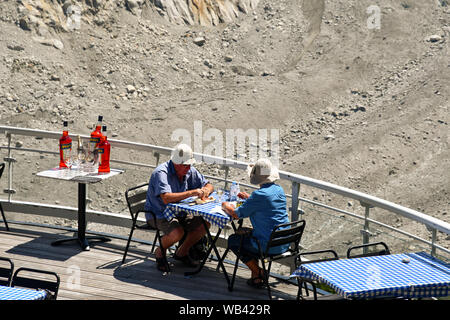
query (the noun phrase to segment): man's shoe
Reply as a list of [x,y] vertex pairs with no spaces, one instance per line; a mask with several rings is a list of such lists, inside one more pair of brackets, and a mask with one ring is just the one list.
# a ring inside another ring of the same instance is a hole
[[199,262],[192,259],[191,258],[189,255],[183,256],[179,256],[175,253],[173,256],[175,260],[177,260],[183,262],[183,264],[189,267],[193,267],[191,268],[197,267],[199,266]]

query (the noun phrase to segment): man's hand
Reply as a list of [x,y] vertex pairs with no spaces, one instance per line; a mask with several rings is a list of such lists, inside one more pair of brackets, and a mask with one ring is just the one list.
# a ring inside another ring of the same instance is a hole
[[191,197],[196,196],[199,198],[203,197],[204,192],[199,188],[195,189],[177,193],[165,193],[160,195],[161,198],[164,203],[165,204],[172,203],[176,203],[187,198]]
[[201,198],[199,199],[206,200],[214,190],[214,188],[211,183],[210,185],[209,183],[202,187],[201,189],[203,193],[203,195],[198,197]]
[[185,199],[189,197],[196,196],[200,199],[204,200],[213,192],[214,188],[211,184],[207,183],[204,187],[177,193],[165,193],[160,195],[161,199],[163,200],[164,204],[173,203],[175,203]]
[[198,189],[191,190],[192,194],[192,196],[196,196],[201,199],[202,199],[205,193],[203,189],[198,188]]

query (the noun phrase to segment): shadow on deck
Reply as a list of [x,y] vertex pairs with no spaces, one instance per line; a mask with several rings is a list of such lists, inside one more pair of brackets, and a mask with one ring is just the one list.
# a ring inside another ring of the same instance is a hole
[[[169,261],[174,262],[173,272],[168,275],[164,275],[156,269],[154,255],[149,254],[151,247],[133,242],[125,263],[121,264],[125,241],[117,239],[104,243],[91,242],[91,251],[84,251],[74,242],[54,247],[50,244],[54,241],[74,234],[68,231],[21,225],[10,225],[10,232],[0,227],[0,256],[11,258],[14,262],[15,268],[26,267],[42,269],[56,272],[61,277],[61,284],[58,296],[58,300],[217,300],[268,300],[267,289],[255,289],[248,286],[245,281],[250,277],[250,272],[245,268],[239,268],[233,292],[228,291],[226,281],[222,271],[216,271],[217,262],[213,260],[207,262],[201,273],[189,278],[184,276],[184,272],[189,270],[169,257]],[[271,278],[273,298],[279,300],[295,300],[298,287]],[[226,264],[227,271],[231,275],[233,266]]]

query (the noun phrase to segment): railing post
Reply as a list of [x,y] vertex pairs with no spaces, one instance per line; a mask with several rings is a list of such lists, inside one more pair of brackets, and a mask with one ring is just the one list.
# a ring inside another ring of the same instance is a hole
[[[362,202],[359,203],[365,208],[364,228],[361,231],[361,232],[363,239],[363,243],[364,245],[369,243],[369,239],[372,234],[371,233],[369,229],[369,222],[368,217],[369,219],[369,214],[370,208],[373,208],[373,206],[369,204]],[[368,248],[366,247],[363,248],[363,253],[366,254],[368,253]]]
[[160,158],[160,153],[156,152],[155,151],[154,155],[156,159],[156,161],[155,166],[158,167]]
[[437,231],[438,230],[434,229],[432,231],[432,244],[431,255],[434,256],[436,255],[436,248],[435,244],[437,237]]
[[228,188],[228,183],[229,167],[227,166],[225,166],[225,178],[224,176],[225,182],[224,189],[227,190]]
[[430,232],[431,230],[432,235],[431,244],[431,255],[434,256],[436,255],[436,247],[437,233],[437,229],[433,228],[429,226],[426,226],[426,227]]
[[293,180],[292,185],[292,193],[291,212],[291,221],[295,221],[298,220],[299,217],[298,212],[299,201],[300,185],[298,182],[294,182]]
[[13,168],[13,163],[17,161],[15,158],[12,158],[12,153],[11,144],[12,136],[10,132],[6,132],[6,134],[8,141],[8,157],[4,158],[4,161],[8,162],[8,189],[3,190],[5,191],[3,192],[8,194],[8,201],[11,201],[12,197],[12,193],[13,194],[17,192],[13,189],[12,190]]

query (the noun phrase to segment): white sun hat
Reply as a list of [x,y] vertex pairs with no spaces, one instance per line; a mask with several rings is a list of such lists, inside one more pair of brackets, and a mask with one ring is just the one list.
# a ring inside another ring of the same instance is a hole
[[247,166],[247,171],[249,175],[251,184],[260,185],[262,184],[275,182],[276,180],[280,179],[277,167],[272,164],[270,160],[265,158],[262,158],[257,160],[255,164],[251,164]]
[[173,163],[177,164],[192,165],[196,162],[194,158],[192,149],[186,144],[179,144],[172,150],[171,159]]

